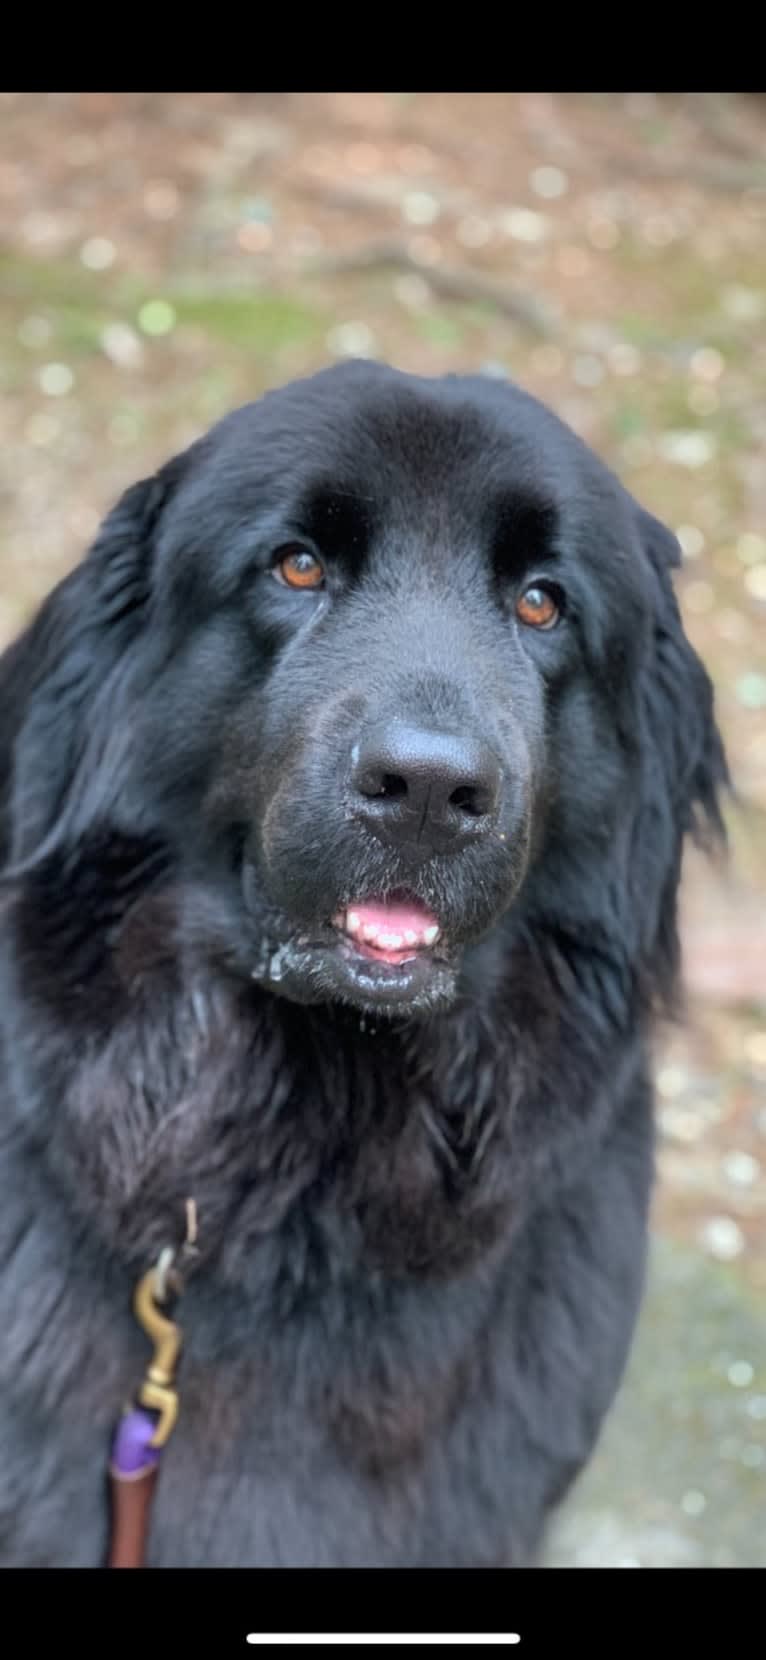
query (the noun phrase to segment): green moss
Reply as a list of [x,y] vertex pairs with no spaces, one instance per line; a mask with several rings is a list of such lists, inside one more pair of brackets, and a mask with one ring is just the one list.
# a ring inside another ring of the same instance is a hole
[[441,313],[424,313],[417,318],[417,330],[423,339],[436,346],[449,349],[459,347],[464,337],[463,330],[454,317]]
[[[327,328],[327,320],[316,307],[295,296],[254,289],[223,292],[175,283],[152,284],[112,272],[93,274],[75,264],[5,256],[0,262],[0,297],[19,320],[30,312],[40,312],[52,325],[51,347],[77,355],[100,351],[101,332],[109,322],[126,321],[138,327],[138,316],[145,302],[160,298],[172,306],[178,323],[193,324],[215,340],[265,353],[276,352],[287,346],[317,342]],[[150,342],[152,346],[172,339],[174,330]]]
[[320,339],[328,324],[311,306],[293,297],[265,292],[228,294],[190,293],[179,295],[164,290],[163,296],[174,306],[179,323],[193,324],[222,341],[267,353],[294,344],[307,344]]

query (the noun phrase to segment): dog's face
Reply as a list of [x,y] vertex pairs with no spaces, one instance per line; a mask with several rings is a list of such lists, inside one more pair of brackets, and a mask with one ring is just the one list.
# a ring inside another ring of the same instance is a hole
[[455,999],[463,957],[511,911],[521,916],[550,893],[566,909],[565,868],[571,879],[628,846],[638,752],[644,743],[639,682],[650,673],[664,605],[689,676],[697,664],[681,635],[665,570],[676,554],[673,541],[554,416],[517,389],[485,379],[421,381],[369,364],[351,364],[292,385],[233,415],[114,511],[91,555],[92,578],[128,638],[82,716],[109,752],[108,815],[130,827],[168,832],[196,879],[225,882],[236,897],[240,956],[257,982],[297,1002],[339,1002],[400,1017],[433,1011]]

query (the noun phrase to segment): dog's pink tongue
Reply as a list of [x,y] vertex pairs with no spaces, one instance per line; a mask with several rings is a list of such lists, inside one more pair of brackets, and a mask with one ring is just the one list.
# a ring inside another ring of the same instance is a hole
[[414,899],[400,902],[367,902],[349,907],[359,918],[362,928],[369,927],[385,935],[406,935],[413,932],[420,941],[428,928],[436,926],[436,919],[426,907]]

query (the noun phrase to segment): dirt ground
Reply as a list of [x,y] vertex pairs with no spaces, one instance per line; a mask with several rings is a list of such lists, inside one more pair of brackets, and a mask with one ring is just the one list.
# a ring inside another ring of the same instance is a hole
[[[426,374],[464,368],[509,375],[546,400],[603,454],[643,502],[677,530],[685,555],[677,586],[688,630],[713,675],[737,795],[726,812],[732,845],[728,866],[688,856],[683,894],[689,1020],[657,1045],[661,1143],[656,1205],[657,1273],[627,1390],[594,1480],[565,1526],[554,1560],[728,1565],[766,1561],[766,939],[766,99],[746,94],[355,93],[202,94],[0,94],[0,644],[15,633],[48,585],[79,557],[113,498],[233,405],[341,355],[375,355]],[[631,1464],[636,1419],[663,1459],[670,1443],[681,1452],[677,1481],[667,1460],[667,1498],[646,1490],[647,1471]],[[685,1420],[673,1416],[684,1396],[683,1345],[689,1296],[695,1335]],[[637,1492],[627,1523],[617,1488]]]

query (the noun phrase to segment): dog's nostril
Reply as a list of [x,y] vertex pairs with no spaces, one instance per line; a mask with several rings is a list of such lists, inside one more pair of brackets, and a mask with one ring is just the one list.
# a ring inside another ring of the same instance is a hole
[[385,773],[382,778],[381,787],[377,793],[388,798],[395,798],[407,796],[408,786],[406,780],[400,775],[393,773]]
[[356,785],[362,795],[372,799],[384,798],[390,800],[406,797],[408,793],[408,782],[401,774],[385,771],[378,767],[366,767],[356,779]]
[[480,787],[469,785],[458,787],[449,797],[449,806],[472,817],[480,817],[487,811],[487,807],[482,798],[483,793]]

